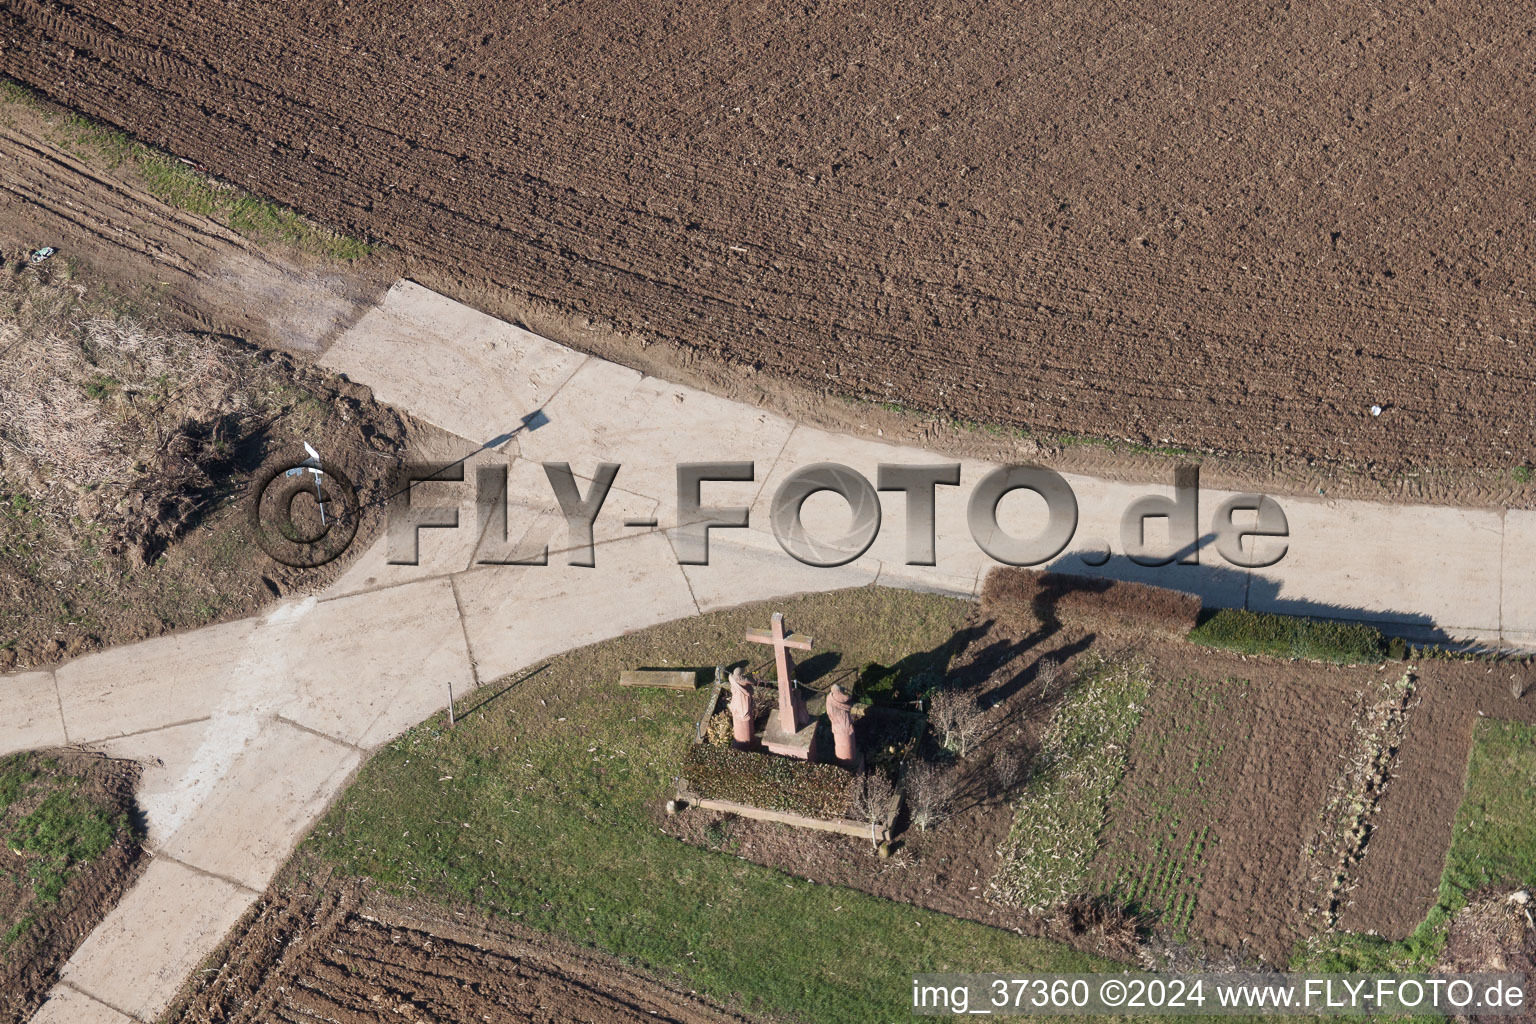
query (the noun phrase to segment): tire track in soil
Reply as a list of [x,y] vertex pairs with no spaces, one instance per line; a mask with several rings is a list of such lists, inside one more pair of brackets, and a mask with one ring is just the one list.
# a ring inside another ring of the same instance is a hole
[[182,213],[108,174],[101,174],[47,141],[44,123],[22,111],[11,111],[14,119],[28,123],[0,123],[0,247],[11,253],[45,237],[71,254],[87,253],[129,292],[149,281],[157,283],[178,312],[205,329],[292,351],[316,352],[365,313],[388,287],[389,279],[376,273],[336,274],[274,256],[206,219]]
[[[1533,346],[1531,159],[1508,129],[1536,86],[1517,71],[1526,42],[1519,8],[1458,6],[1392,17],[1362,3],[1318,11],[1084,10],[1061,2],[1020,14],[959,4],[733,8],[723,11],[606,2],[503,7],[428,4],[382,17],[345,4],[126,3],[13,0],[1,12],[6,72],[250,188],[347,230],[381,238],[475,293],[524,292],[632,333],[810,387],[996,421],[1298,461],[1310,458],[1381,467],[1505,467],[1526,459],[1536,439],[1527,359]],[[1390,405],[1379,421],[1364,412],[1373,401]]]

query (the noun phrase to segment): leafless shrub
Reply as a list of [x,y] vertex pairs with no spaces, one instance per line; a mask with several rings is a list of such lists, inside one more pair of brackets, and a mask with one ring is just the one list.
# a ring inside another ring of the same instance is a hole
[[887,824],[895,789],[890,780],[881,772],[868,772],[856,780],[851,788],[849,812],[855,819],[866,822],[869,826],[872,847],[879,847],[879,829]]
[[957,751],[962,757],[966,756],[970,742],[979,730],[985,718],[985,712],[973,697],[953,690],[940,690],[930,701],[929,720],[940,735],[942,744],[948,749]]
[[994,757],[991,766],[993,778],[1000,793],[1007,794],[1017,789],[1028,778],[1029,768],[1028,760],[1016,751],[1011,749],[1000,750]]
[[903,789],[910,809],[911,820],[920,830],[925,832],[941,823],[948,813],[953,802],[955,783],[953,771],[928,763],[918,763],[910,768],[905,776]]
[[1074,674],[1057,656],[1046,656],[1039,661],[1036,671],[1036,677],[1040,684],[1040,694],[1042,699],[1049,699],[1053,694],[1060,694],[1070,685]]
[[1097,952],[1128,960],[1136,956],[1141,949],[1138,921],[1122,905],[1103,897],[1092,897],[1079,895],[1071,898],[1058,908],[1054,916],[1059,927],[1080,942],[1087,940]]

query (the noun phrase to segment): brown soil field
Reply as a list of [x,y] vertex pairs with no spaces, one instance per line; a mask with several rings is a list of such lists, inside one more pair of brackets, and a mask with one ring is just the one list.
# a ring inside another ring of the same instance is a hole
[[234,1024],[323,1020],[357,1024],[409,1021],[413,1024],[460,1024],[468,1021],[597,1024],[661,1021],[673,1024],[744,1024],[746,1019],[592,951],[582,950],[537,933],[494,925],[476,913],[418,909],[371,893],[363,883],[322,878],[295,883],[291,870],[278,880],[237,927],[210,969],[195,976],[175,1008],[162,1019],[168,1024]]
[[705,377],[899,404],[929,413],[1026,429],[1046,445],[1064,432],[1239,455],[1261,464],[1352,466],[1433,498],[1437,471],[1503,474],[1531,460],[1536,421],[1530,412],[1533,159],[1513,126],[1532,102],[1528,18],[1517,3],[1388,12],[1360,1],[1315,8],[1092,7],[1056,2],[1023,10],[961,4],[805,5],[431,4],[381,11],[360,4],[16,0],[0,8],[3,71],[56,99],[339,228],[388,242],[417,277],[495,312],[526,307],[568,314],[577,342],[610,332],[614,351]]
[[[22,1024],[42,1004],[62,965],[135,880],[142,864],[139,838],[124,829],[102,855],[72,868],[56,903],[38,902],[28,870],[36,855],[18,853],[9,842],[0,843],[0,932],[18,931],[15,940],[0,944],[0,1022]],[[137,763],[60,750],[5,759],[4,768],[24,762],[41,773],[37,783],[22,792],[20,801],[0,809],[0,836],[8,835],[23,815],[34,812],[48,794],[65,788],[111,817],[134,814],[133,792],[140,772]]]

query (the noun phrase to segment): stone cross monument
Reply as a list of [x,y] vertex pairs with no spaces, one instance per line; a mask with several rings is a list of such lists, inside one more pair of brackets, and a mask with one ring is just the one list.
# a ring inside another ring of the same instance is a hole
[[794,680],[794,664],[789,653],[790,649],[808,651],[812,648],[812,638],[799,634],[787,634],[782,614],[775,612],[770,630],[751,630],[745,635],[748,641],[771,645],[775,650],[779,701],[778,712],[765,731],[763,741],[770,751],[804,759],[811,758],[811,743],[814,727]]

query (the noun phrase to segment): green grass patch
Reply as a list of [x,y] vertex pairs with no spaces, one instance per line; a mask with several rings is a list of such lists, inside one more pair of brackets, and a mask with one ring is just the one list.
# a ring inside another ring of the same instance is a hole
[[1347,933],[1324,936],[1304,946],[1297,954],[1297,969],[1366,972],[1404,972],[1431,968],[1443,950],[1449,920],[1466,905],[1468,894],[1486,886],[1514,888],[1536,886],[1536,815],[1533,811],[1532,794],[1536,792],[1536,726],[1484,718],[1477,723],[1469,761],[1465,795],[1459,808],[1436,903],[1423,922],[1408,939],[1396,942],[1379,937]]
[[1110,798],[1126,770],[1128,746],[1151,687],[1150,667],[1139,663],[1099,660],[1085,666],[1075,689],[1055,713],[1043,737],[1037,774],[1018,800],[1015,819],[1003,847],[1003,864],[993,882],[1001,899],[1028,910],[1045,910],[1089,889],[1088,875],[1109,810]]
[[912,970],[1096,970],[1111,965],[1068,948],[837,887],[822,886],[724,854],[682,844],[658,831],[655,814],[670,790],[705,694],[617,687],[619,671],[637,666],[698,667],[763,658],[764,649],[743,639],[744,630],[765,625],[771,610],[783,610],[793,629],[815,637],[815,652],[801,661],[817,687],[843,681],[871,662],[945,665],[970,604],[941,597],[871,587],[725,610],[665,625],[581,649],[489,686],[459,703],[459,728],[446,732],[441,716],[418,726],[376,754],[306,843],[305,851],[411,898],[468,903],[589,946],[599,947],[733,1005],[816,1021],[839,1022],[908,1019]]
[[66,788],[49,794],[38,807],[19,821],[8,837],[11,846],[29,857],[28,873],[34,883],[34,896],[41,904],[51,904],[58,900],[75,866],[94,859],[106,851],[119,831],[128,826],[123,816],[109,814],[94,803]]
[[86,380],[81,388],[88,397],[97,400],[103,400],[119,389],[121,383],[109,375],[97,374]]
[[1344,664],[1365,663],[1382,660],[1388,655],[1389,643],[1378,630],[1364,624],[1335,622],[1236,609],[1222,609],[1190,632],[1188,638],[1191,642],[1246,654],[1258,654]]
[[35,918],[31,916],[22,918],[11,925],[0,937],[0,952],[6,950],[28,932],[35,922]]
[[39,754],[13,754],[0,759],[0,843],[5,844],[3,885],[0,889],[0,961],[39,923],[48,921],[49,908],[56,905],[82,865],[102,856],[130,823],[120,806],[107,794],[91,785],[91,770],[71,761]]

